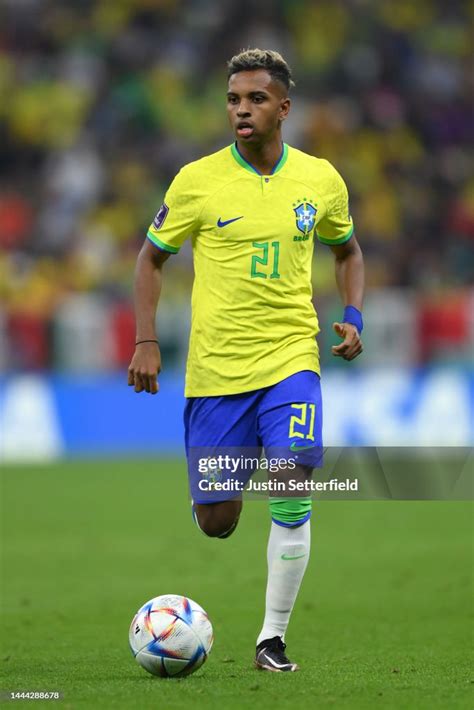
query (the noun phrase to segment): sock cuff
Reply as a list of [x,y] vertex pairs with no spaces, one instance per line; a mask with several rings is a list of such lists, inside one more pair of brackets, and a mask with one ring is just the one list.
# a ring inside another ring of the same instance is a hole
[[277,525],[283,527],[290,528],[294,528],[299,527],[309,520],[311,517],[311,511],[307,513],[307,514],[303,519],[296,522],[288,523],[277,520],[276,519],[272,517],[272,521]]
[[270,509],[273,523],[283,527],[296,527],[302,525],[311,517],[312,501],[310,497],[283,499],[274,498],[270,500]]

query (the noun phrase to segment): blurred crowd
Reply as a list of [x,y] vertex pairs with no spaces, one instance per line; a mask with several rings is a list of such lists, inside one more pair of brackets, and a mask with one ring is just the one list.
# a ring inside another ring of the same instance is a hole
[[[134,328],[130,300],[135,257],[171,179],[183,164],[232,142],[225,116],[226,60],[242,48],[252,46],[279,50],[290,63],[296,83],[291,118],[285,128],[286,142],[332,162],[345,177],[351,196],[351,211],[366,259],[369,291],[389,293],[398,288],[413,294],[401,318],[412,318],[413,303],[418,310],[415,327],[430,322],[431,311],[442,306],[448,333],[462,320],[461,328],[470,333],[468,285],[473,276],[474,186],[468,150],[472,127],[470,33],[472,3],[438,0],[198,0],[4,0],[0,5],[0,344],[0,367],[61,367],[77,356],[81,367],[123,366],[129,356]],[[171,359],[182,360],[185,347],[192,270],[189,246],[168,262],[161,317]],[[331,253],[319,245],[315,254],[315,299],[330,310],[335,289]],[[424,341],[415,346],[415,361],[429,361],[432,353]]]

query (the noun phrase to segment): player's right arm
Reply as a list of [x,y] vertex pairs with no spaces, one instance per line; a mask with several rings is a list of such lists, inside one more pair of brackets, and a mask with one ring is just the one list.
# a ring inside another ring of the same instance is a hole
[[147,233],[147,238],[138,256],[135,273],[134,294],[136,325],[136,348],[128,370],[128,385],[134,386],[137,393],[145,391],[155,395],[158,391],[157,376],[161,369],[161,357],[155,329],[155,319],[162,283],[162,266],[171,254],[177,254],[187,237],[197,229],[197,217],[201,205],[202,197],[206,195],[204,181],[195,179],[193,170],[186,166],[175,177],[166,194],[165,199]]
[[158,342],[140,342],[144,341],[156,341],[155,320],[156,311],[162,286],[162,266],[171,254],[155,247],[147,238],[138,256],[135,272],[134,289],[134,294],[136,325],[136,341],[135,351],[128,369],[128,385],[135,387],[135,392],[139,393],[144,390],[155,395],[158,391],[157,377],[161,369],[161,356]]

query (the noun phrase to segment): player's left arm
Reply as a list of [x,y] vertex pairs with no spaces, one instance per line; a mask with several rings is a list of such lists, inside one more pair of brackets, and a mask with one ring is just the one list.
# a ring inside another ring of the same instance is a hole
[[360,335],[363,320],[361,315],[364,289],[364,264],[362,251],[354,235],[346,242],[339,245],[334,245],[330,247],[335,257],[335,272],[337,285],[345,308],[342,322],[333,322],[333,330],[344,340],[340,344],[332,347],[332,354],[337,357],[341,357],[346,360],[352,360],[362,352],[363,347]]

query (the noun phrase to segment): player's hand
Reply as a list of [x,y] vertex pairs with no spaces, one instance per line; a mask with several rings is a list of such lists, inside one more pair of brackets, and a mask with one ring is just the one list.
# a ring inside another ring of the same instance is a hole
[[128,386],[134,386],[136,394],[145,391],[151,394],[156,394],[159,389],[159,385],[157,381],[157,376],[161,370],[161,356],[158,344],[151,342],[137,345],[128,370]]
[[332,354],[337,357],[341,357],[349,361],[355,358],[363,351],[363,347],[358,330],[354,325],[346,323],[339,323],[335,322],[333,325],[333,329],[339,337],[343,339],[343,342],[336,346],[331,346]]

